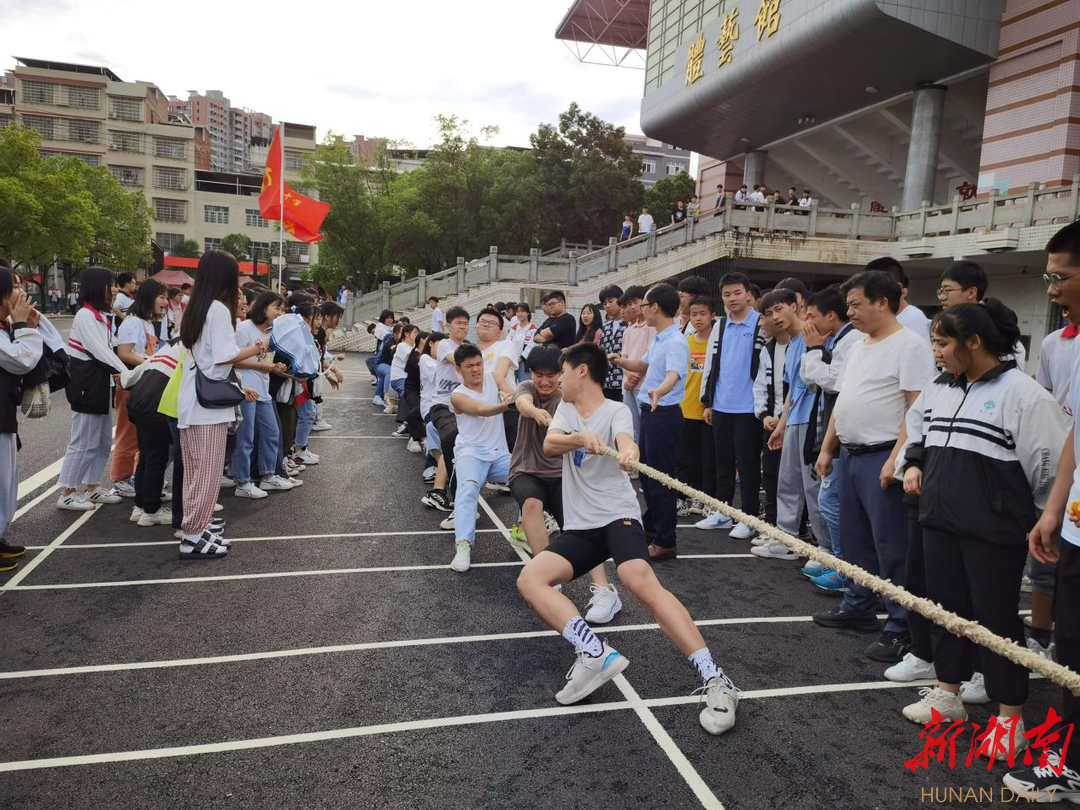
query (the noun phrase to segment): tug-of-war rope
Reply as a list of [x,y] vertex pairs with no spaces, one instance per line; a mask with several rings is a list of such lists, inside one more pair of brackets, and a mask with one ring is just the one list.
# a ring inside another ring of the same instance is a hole
[[[640,473],[735,520],[746,524],[759,533],[788,547],[801,556],[820,562],[855,582],[944,628],[956,636],[963,637],[1041,675],[1076,694],[1080,694],[1080,676],[1071,669],[1031,651],[1012,640],[1001,637],[974,621],[963,618],[926,598],[916,596],[887,580],[874,575],[862,568],[840,559],[775,527],[757,517],[744,512],[647,465],[632,461],[630,466]],[[619,452],[605,445],[601,454],[617,460]]]

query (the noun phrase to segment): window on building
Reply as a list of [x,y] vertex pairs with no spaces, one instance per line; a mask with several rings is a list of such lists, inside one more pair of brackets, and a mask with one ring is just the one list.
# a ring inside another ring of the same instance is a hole
[[181,159],[185,159],[185,142],[180,139],[155,137],[155,157],[164,158]]
[[24,125],[33,129],[38,132],[42,140],[55,140],[55,127],[57,119],[48,116],[34,115],[29,115],[23,114],[22,121]]
[[186,170],[181,168],[153,166],[154,187],[159,188],[177,190],[183,190],[187,188]]
[[643,160],[643,173],[648,174],[656,174],[656,164],[654,160]]
[[67,119],[68,140],[84,143],[98,143],[100,138],[100,127],[99,122],[93,121]]
[[253,241],[251,244],[251,254],[254,259],[268,262],[271,255],[271,243],[267,242],[259,242]]
[[212,250],[217,250],[221,248],[222,240],[221,238],[204,238],[204,252],[208,252]]
[[95,154],[91,154],[63,151],[39,150],[40,155],[44,158],[73,158],[81,160],[91,166],[98,166],[100,163],[100,156]]
[[143,152],[142,137],[142,133],[109,130],[109,149],[113,151],[134,152]]
[[308,263],[309,259],[309,246],[307,243],[287,241],[285,247],[286,255],[288,262],[301,263]]
[[184,234],[156,232],[155,236],[155,240],[164,251],[172,251],[177,244],[185,239]]
[[153,198],[154,218],[159,221],[174,222],[186,222],[186,201],[160,198]]
[[260,209],[245,209],[245,224],[249,227],[269,227],[269,222],[261,217]]
[[74,108],[96,110],[100,108],[100,93],[99,89],[94,87],[66,86],[67,105]]
[[229,224],[229,208],[226,206],[204,205],[204,221],[213,224]]
[[121,184],[125,186],[136,186],[141,187],[143,184],[143,168],[112,165],[108,167]]
[[301,170],[304,166],[303,153],[300,152],[285,150],[285,169]]
[[0,113],[0,129],[4,128],[8,125],[14,120],[12,115],[8,113]]
[[672,163],[668,163],[666,167],[666,172],[668,176],[673,176],[678,174],[685,169],[681,164]]
[[21,102],[29,104],[47,104],[51,105],[55,103],[55,93],[57,85],[51,82],[32,80],[22,80],[22,89]]
[[135,98],[109,96],[109,119],[132,121],[142,121],[142,108],[143,100]]

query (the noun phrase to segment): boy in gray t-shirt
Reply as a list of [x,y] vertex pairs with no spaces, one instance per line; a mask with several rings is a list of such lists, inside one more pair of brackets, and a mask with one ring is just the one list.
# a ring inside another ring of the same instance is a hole
[[[604,351],[592,343],[574,345],[563,354],[562,402],[557,408],[544,442],[544,453],[563,456],[563,480],[564,532],[525,566],[518,578],[518,589],[543,620],[576,648],[577,660],[556,700],[564,706],[578,702],[624,670],[630,662],[608,644],[600,641],[569,599],[555,588],[612,558],[621,581],[651,613],[664,632],[700,672],[705,706],[698,719],[708,733],[718,735],[733,727],[739,692],[714,662],[704,640],[684,606],[659,583],[650,564],[639,504],[626,472],[640,455],[633,439],[633,425],[627,405],[606,399],[602,387],[608,368]],[[618,461],[600,454],[604,446],[617,447]]]

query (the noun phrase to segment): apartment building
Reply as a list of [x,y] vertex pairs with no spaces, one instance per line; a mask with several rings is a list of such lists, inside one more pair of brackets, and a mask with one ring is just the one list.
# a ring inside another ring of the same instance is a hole
[[209,90],[204,94],[190,89],[187,100],[181,100],[175,96],[168,97],[168,107],[170,114],[195,126],[204,127],[210,135],[210,169],[214,171],[248,172],[260,169],[262,165],[252,160],[250,148],[253,139],[269,139],[272,133],[273,123],[269,115],[240,107],[234,107],[229,99],[219,90]]
[[642,157],[643,165],[641,180],[646,187],[654,185],[661,178],[689,171],[691,158],[691,152],[642,135],[626,135],[624,140],[632,145],[634,153]]

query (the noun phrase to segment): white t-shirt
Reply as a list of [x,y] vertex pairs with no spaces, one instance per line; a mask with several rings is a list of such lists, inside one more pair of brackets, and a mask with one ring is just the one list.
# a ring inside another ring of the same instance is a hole
[[[457,413],[458,435],[455,444],[455,457],[459,459],[465,457],[469,457],[485,461],[494,461],[503,456],[509,455],[505,435],[504,422],[501,414],[492,416],[477,416],[464,413]],[[455,389],[456,393],[463,394],[488,405],[494,405],[500,402],[498,387],[492,374],[485,372],[483,379],[483,392],[478,392],[461,385]]]
[[430,331],[441,331],[441,327],[444,319],[441,309],[437,306],[434,310],[432,310]]
[[200,337],[191,350],[185,353],[185,362],[178,400],[178,428],[184,428],[194,425],[210,425],[233,422],[235,417],[233,408],[205,408],[199,404],[196,394],[196,366],[207,377],[218,380],[226,379],[233,367],[226,364],[235,358],[239,351],[236,344],[236,336],[229,311],[220,301],[213,301],[209,307]]
[[118,291],[113,302],[114,308],[119,309],[126,316],[134,302],[133,298],[129,296],[123,291]]
[[431,401],[431,406],[440,405],[449,406],[451,393],[460,385],[462,381],[453,360],[453,356],[459,344],[455,344],[452,340],[446,339],[439,342],[436,347],[437,361],[434,377],[434,390]]
[[407,377],[406,366],[406,362],[413,348],[413,347],[402,341],[395,349],[391,364],[390,381],[393,382],[399,379],[404,379]]
[[485,372],[493,375],[501,358],[506,357],[511,361],[506,375],[506,379],[511,388],[516,387],[514,376],[519,363],[519,353],[512,340],[501,340],[493,342],[488,348],[482,349]]
[[1065,408],[1070,388],[1070,378],[1072,370],[1072,355],[1075,338],[1062,338],[1063,328],[1046,335],[1041,345],[1039,367],[1035,376],[1036,381],[1050,392],[1058,403]]
[[907,307],[897,314],[897,319],[901,324],[915,332],[926,341],[927,345],[931,343],[930,332],[930,321],[920,309],[912,305],[908,305]]
[[[1080,458],[1080,425],[1076,424],[1080,410],[1080,341],[1073,339],[1071,343],[1071,365],[1069,391],[1067,397],[1067,404],[1072,413],[1073,440],[1075,457]],[[1069,494],[1061,534],[1063,539],[1076,546],[1080,546],[1080,528],[1071,522],[1068,508],[1075,502],[1080,500],[1080,464],[1074,471],[1072,484]]]
[[1015,359],[1018,369],[1026,373],[1026,350],[1022,342],[1018,340],[1014,345],[1012,355],[1007,355],[1001,359],[1007,360],[1010,359]]
[[118,331],[117,340],[118,345],[133,343],[133,350],[136,354],[145,355],[154,353],[147,350],[148,342],[148,335],[153,336],[156,344],[156,334],[153,324],[133,316],[125,318]]
[[[242,369],[237,369],[241,384],[258,391],[260,401],[270,401],[269,386],[269,373],[252,369]],[[269,340],[269,334],[262,332],[252,320],[246,320],[238,324],[236,331],[236,344],[238,348],[244,348],[252,345],[259,340]]]
[[[641,520],[640,504],[627,474],[619,468],[616,461],[605,456],[593,455],[579,449],[563,456],[563,481],[562,485],[564,520],[564,529],[569,531],[599,528],[621,519]],[[560,402],[548,430],[558,430],[568,434],[587,432],[598,433],[607,445],[617,448],[616,437],[623,433],[632,439],[634,434],[632,416],[626,404],[606,399],[588,419],[584,419],[574,404]]]
[[419,362],[421,389],[420,410],[421,418],[426,418],[430,410],[435,392],[435,373],[437,366],[437,361],[426,353],[420,356]]
[[652,231],[654,228],[654,220],[651,214],[641,214],[638,218],[638,229],[640,234],[645,234]]
[[387,335],[391,334],[393,330],[391,326],[388,326],[384,323],[380,322],[375,325],[373,334],[376,341],[381,342]]
[[927,351],[925,342],[912,329],[902,328],[880,342],[867,345],[868,336],[850,348],[838,381],[839,395],[834,411],[837,433],[842,444],[871,445],[895,442],[907,409],[905,391],[919,392],[933,379],[935,371],[931,353]]

